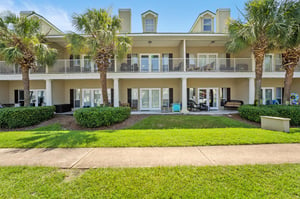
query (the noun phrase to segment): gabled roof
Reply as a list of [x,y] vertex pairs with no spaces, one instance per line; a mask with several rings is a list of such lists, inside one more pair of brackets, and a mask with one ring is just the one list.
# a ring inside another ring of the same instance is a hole
[[44,17],[40,15],[33,11],[31,11],[31,14],[28,14],[27,17],[30,18],[35,16],[42,20],[55,30],[58,32],[63,34],[63,32],[53,24]]
[[191,32],[196,24],[197,24],[201,17],[202,17],[207,14],[212,15],[210,16],[214,17],[217,15],[215,13],[209,10],[207,10],[205,11],[200,13],[197,18],[193,25],[192,26],[190,30],[190,32]]
[[147,14],[151,14],[155,16],[156,18],[158,15],[159,14],[151,10],[147,10],[147,11],[141,14],[142,16],[143,17],[147,15]]

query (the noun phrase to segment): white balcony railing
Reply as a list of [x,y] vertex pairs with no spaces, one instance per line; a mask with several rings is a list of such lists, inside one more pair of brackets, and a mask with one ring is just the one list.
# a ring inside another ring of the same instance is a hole
[[[125,59],[121,61],[116,61],[112,60],[108,70],[109,73],[147,73],[170,72],[243,72],[253,72],[253,60],[249,58],[221,58],[206,60],[176,58],[168,59],[160,59],[144,60],[132,59]],[[61,59],[56,61],[54,65],[50,67],[39,67],[35,70],[30,71],[31,74],[57,74],[90,73],[94,73],[98,72],[97,66],[92,61],[86,60],[79,60]],[[0,61],[0,75],[22,74],[19,65],[10,65],[3,61]],[[275,60],[268,68],[264,68],[264,72],[284,72],[280,60]],[[300,72],[300,62],[294,71]],[[185,62],[186,67],[183,66]]]

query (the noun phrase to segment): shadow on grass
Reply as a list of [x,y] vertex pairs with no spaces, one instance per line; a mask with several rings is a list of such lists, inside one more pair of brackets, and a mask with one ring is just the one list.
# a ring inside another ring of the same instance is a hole
[[18,139],[17,141],[21,143],[22,143],[23,147],[26,148],[54,148],[59,147],[63,148],[82,147],[86,147],[89,143],[94,142],[98,140],[94,133],[90,132],[82,131],[65,131],[57,132],[53,133],[45,131],[45,132],[42,131],[32,132],[32,136],[24,138]]

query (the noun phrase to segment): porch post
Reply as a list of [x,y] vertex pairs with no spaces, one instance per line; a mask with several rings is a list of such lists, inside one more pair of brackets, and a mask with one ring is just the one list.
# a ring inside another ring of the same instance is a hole
[[114,107],[119,107],[119,80],[120,79],[116,78],[114,80]]
[[249,78],[249,104],[254,104],[255,94],[255,78]]
[[48,106],[52,106],[52,80],[50,79],[46,79],[46,93],[45,91],[46,95],[46,105]]
[[186,40],[183,40],[183,59],[184,73],[186,70]]
[[182,78],[182,108],[181,112],[184,113],[188,113],[187,106],[187,78]]

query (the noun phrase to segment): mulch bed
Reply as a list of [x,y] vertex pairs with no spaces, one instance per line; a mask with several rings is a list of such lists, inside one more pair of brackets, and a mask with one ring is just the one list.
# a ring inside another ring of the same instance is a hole
[[20,128],[12,129],[0,129],[0,131],[23,131],[45,126],[52,124],[59,123],[66,130],[115,130],[127,128],[131,126],[137,122],[149,116],[150,115],[132,115],[126,120],[120,123],[115,124],[108,127],[91,128],[87,128],[79,126],[76,122],[74,117],[70,115],[55,115],[55,117],[49,120],[33,126]]
[[238,114],[229,114],[227,115],[223,115],[230,118],[236,120],[249,124],[259,127],[260,127],[260,123],[253,122],[245,119],[243,118]]

